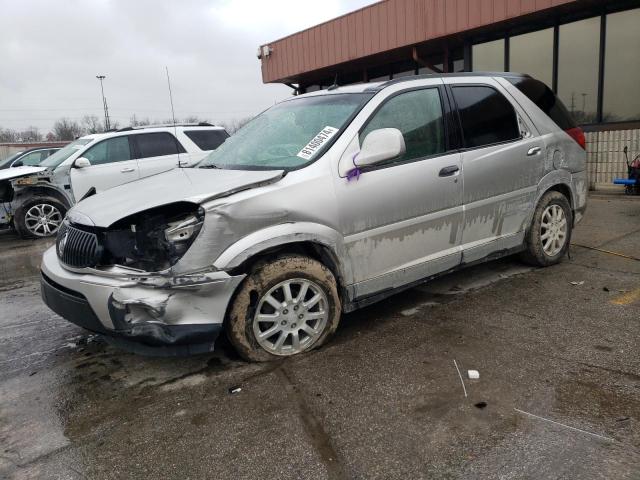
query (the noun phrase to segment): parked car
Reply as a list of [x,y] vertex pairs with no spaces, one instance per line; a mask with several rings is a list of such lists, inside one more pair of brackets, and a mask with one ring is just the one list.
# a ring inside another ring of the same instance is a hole
[[23,166],[38,166],[41,162],[60,149],[61,148],[47,147],[38,147],[29,149],[15,153],[4,160],[0,161],[0,170],[8,168]]
[[336,329],[342,313],[379,301],[398,291],[469,265],[519,252],[533,265],[546,266],[560,262],[568,248],[573,226],[584,216],[587,194],[585,139],[558,98],[541,82],[529,77],[509,73],[434,75],[332,89],[299,96],[276,105],[254,119],[194,168],[174,170],[93,196],[70,209],[54,247],[45,253],[42,264],[43,300],[62,317],[119,343],[147,353],[163,348],[174,353],[213,350],[213,342],[224,328],[240,354],[249,361],[267,361],[304,352],[322,345]]
[[0,214],[0,224],[11,224],[23,238],[48,237],[56,234],[68,209],[77,202],[98,192],[175,168],[192,166],[227,139],[228,135],[224,128],[205,124],[190,125],[126,128],[114,132],[82,136],[44,160],[36,167],[23,166],[0,172],[0,201],[5,202],[5,212]]

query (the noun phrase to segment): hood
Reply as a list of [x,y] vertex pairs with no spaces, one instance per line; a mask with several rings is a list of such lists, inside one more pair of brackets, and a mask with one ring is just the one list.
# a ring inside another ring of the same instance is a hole
[[24,166],[14,167],[0,170],[0,180],[6,180],[13,179],[37,173],[41,172],[48,169],[46,167]]
[[110,189],[88,198],[82,201],[69,211],[68,216],[71,221],[82,224],[92,224],[98,227],[107,227],[119,220],[130,215],[156,207],[182,201],[199,203],[235,193],[239,191],[264,185],[277,181],[283,176],[283,170],[269,171],[255,171],[187,168],[175,169]]

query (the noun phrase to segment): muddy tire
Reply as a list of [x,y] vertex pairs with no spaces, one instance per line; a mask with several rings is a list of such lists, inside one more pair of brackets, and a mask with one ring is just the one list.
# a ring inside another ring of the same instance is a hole
[[341,315],[341,305],[335,278],[331,271],[319,262],[307,257],[295,255],[286,255],[273,260],[256,264],[239,289],[230,308],[226,324],[227,335],[241,356],[248,361],[260,362],[271,361],[308,351],[322,345],[336,331]]
[[67,211],[67,207],[56,198],[45,196],[36,196],[28,199],[17,208],[13,220],[15,231],[23,238],[43,238],[55,236]]
[[569,201],[561,192],[549,191],[543,195],[535,210],[531,226],[525,238],[526,249],[521,255],[522,260],[531,265],[543,267],[549,266],[559,263],[566,254],[570,244],[573,222],[572,212]]

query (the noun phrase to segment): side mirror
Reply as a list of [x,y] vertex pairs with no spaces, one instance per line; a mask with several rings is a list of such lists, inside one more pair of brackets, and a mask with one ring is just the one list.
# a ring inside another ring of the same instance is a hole
[[355,164],[359,167],[372,165],[396,158],[404,154],[406,150],[403,134],[397,128],[383,128],[372,131],[365,137],[359,154],[355,159]]
[[74,165],[75,168],[85,168],[91,166],[91,162],[86,158],[84,157],[80,157],[75,160]]

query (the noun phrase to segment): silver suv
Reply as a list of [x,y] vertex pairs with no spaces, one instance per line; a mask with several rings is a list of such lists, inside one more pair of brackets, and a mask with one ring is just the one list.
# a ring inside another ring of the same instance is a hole
[[11,224],[22,238],[48,237],[56,234],[69,207],[86,197],[111,188],[178,167],[188,167],[196,164],[211,151],[225,141],[228,135],[224,128],[202,123],[187,125],[128,127],[112,132],[88,135],[79,138],[47,158],[36,166],[15,167],[0,173],[0,199],[4,204],[4,212],[0,214],[0,224]]
[[460,74],[417,77],[320,91],[283,101],[255,118],[194,168],[177,169],[96,195],[79,203],[69,213],[54,247],[45,253],[42,265],[42,291],[45,302],[58,314],[119,344],[145,352],[183,353],[212,350],[214,341],[223,328],[244,359],[262,362],[320,347],[337,328],[341,314],[385,298],[398,291],[471,264],[515,253],[537,266],[559,263],[567,251],[573,226],[583,217],[587,195],[584,136],[555,95],[542,82],[516,74]]

